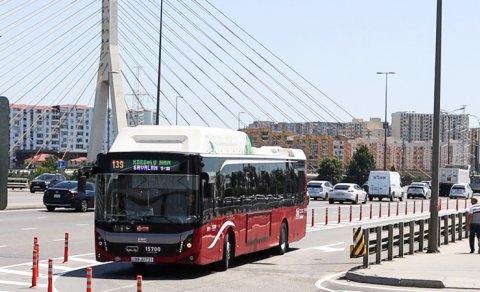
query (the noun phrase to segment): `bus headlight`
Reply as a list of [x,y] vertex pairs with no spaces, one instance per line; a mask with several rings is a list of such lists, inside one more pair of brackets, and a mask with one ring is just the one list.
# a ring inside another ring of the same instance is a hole
[[186,249],[191,249],[193,246],[193,240],[192,235],[189,235],[185,240],[181,241],[179,251],[179,253],[183,252]]

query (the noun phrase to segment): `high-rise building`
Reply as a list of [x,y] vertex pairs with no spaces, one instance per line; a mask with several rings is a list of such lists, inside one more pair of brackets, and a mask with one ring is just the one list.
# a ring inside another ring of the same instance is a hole
[[[428,141],[433,140],[433,114],[429,114],[412,112],[396,112],[392,114],[392,135],[394,139],[403,140],[407,142],[420,141]],[[450,114],[446,113],[441,115],[440,122],[440,142],[446,142],[449,140],[457,140],[468,141],[469,118],[468,114]]]

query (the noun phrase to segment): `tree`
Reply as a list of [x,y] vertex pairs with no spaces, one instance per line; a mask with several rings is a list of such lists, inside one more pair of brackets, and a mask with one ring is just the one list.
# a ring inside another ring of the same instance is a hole
[[356,151],[352,157],[349,163],[347,173],[348,177],[356,183],[362,185],[368,178],[370,171],[375,169],[375,161],[373,156],[368,148],[364,144],[356,149]]
[[325,157],[320,163],[318,171],[318,175],[317,179],[322,180],[326,180],[330,181],[334,184],[335,184],[342,181],[344,174],[344,170],[343,163],[336,157]]
[[57,169],[57,158],[53,156],[49,156],[46,160],[41,166],[36,168],[34,172],[34,177],[35,177],[44,173],[55,173]]

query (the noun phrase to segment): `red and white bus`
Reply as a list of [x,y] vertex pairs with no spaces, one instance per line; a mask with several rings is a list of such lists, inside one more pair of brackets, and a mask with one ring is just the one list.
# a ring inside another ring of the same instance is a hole
[[198,127],[154,126],[139,126],[125,129],[119,134],[108,153],[97,155],[97,165],[92,172],[96,174],[95,223],[95,248],[97,261],[129,262],[140,265],[147,263],[175,263],[204,265],[217,262],[219,270],[227,270],[235,256],[272,248],[282,255],[287,251],[289,243],[299,240],[305,236],[307,208],[305,156],[302,150],[277,147],[252,147],[246,133],[226,129]]

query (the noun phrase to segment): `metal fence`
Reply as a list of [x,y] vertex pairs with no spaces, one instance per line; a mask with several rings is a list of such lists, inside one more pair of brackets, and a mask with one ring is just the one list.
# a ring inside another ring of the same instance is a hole
[[[412,255],[417,252],[422,252],[428,248],[429,231],[428,229],[430,219],[428,215],[419,217],[409,220],[404,220],[399,222],[379,224],[381,225],[363,227],[363,241],[365,245],[365,253],[363,256],[363,267],[366,268],[372,263],[379,264],[383,260],[392,260],[393,258],[402,257],[406,254]],[[439,230],[438,235],[438,245],[447,244],[464,238],[468,238],[468,232],[466,228],[466,217],[468,212],[464,210],[462,211],[450,212],[446,214],[441,214],[438,218],[439,222],[438,226]]]

